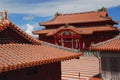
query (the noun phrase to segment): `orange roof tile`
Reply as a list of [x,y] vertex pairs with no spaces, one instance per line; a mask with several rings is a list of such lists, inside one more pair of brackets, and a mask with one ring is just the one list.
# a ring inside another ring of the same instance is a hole
[[23,31],[17,26],[10,21],[6,20],[0,20],[0,32],[4,30],[9,27],[11,28],[23,37],[27,40],[34,44],[40,44],[40,41],[34,38],[33,38],[29,35]]
[[101,80],[103,79],[97,78],[92,78],[89,80]]
[[91,45],[93,46],[89,49],[93,50],[104,51],[120,51],[120,36],[118,36],[116,37],[111,39],[103,42],[101,42],[97,44]]
[[44,29],[35,31],[31,32],[34,34],[47,34],[51,32],[53,32],[57,29]]
[[109,26],[102,26],[88,27],[84,27],[78,28],[72,27],[64,28],[63,26],[58,29],[49,29],[43,30],[33,31],[33,34],[46,34],[47,36],[51,36],[62,30],[67,30],[65,29],[71,30],[79,34],[84,34],[82,35],[87,34],[93,34],[95,32],[103,31],[107,31],[118,30],[117,27]]
[[109,17],[107,17],[107,12],[103,11],[99,12],[93,11],[89,12],[79,13],[68,14],[65,14],[57,16],[56,16],[51,20],[47,22],[41,22],[40,25],[44,25],[42,26],[49,25],[61,24],[72,23],[80,23],[93,22],[97,22],[102,21],[113,20]]
[[0,72],[2,72],[12,70],[28,67],[30,67],[44,64],[56,62],[61,61],[68,60],[70,59],[79,57],[82,54],[80,53],[76,53],[70,52],[60,49],[49,46],[43,44],[39,45],[25,44],[2,44],[4,45],[0,45]]
[[117,30],[118,31],[117,27],[111,26],[107,25],[109,26],[98,26],[92,27],[88,27],[84,28],[86,27],[80,28],[77,29],[81,31],[81,34],[93,34],[95,32],[106,31],[110,31]]
[[0,32],[6,28],[7,28],[7,26],[11,23],[7,20],[0,20]]
[[[34,44],[14,44],[16,43],[10,44],[0,44],[0,72],[8,71],[22,68],[35,66],[45,64],[56,62],[67,60],[74,58],[78,58],[81,54],[81,53],[70,52],[61,48],[58,47],[60,46],[54,47],[56,45],[49,46],[50,44],[48,46],[48,43],[43,42],[33,38],[19,28],[14,24],[11,22],[7,20],[0,20],[0,32],[8,28],[8,27],[14,30],[15,31],[24,38]],[[36,45],[37,44],[39,45]]]

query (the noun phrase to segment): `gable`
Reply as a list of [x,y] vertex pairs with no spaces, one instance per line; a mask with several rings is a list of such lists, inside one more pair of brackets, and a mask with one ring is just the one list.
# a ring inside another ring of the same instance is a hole
[[0,32],[0,44],[9,43],[32,43],[24,38],[11,28],[9,27],[4,30]]
[[61,30],[57,32],[56,35],[68,35],[77,34],[77,33],[71,30]]
[[67,27],[63,26],[61,27],[57,30],[56,31],[53,35],[79,35],[81,33],[73,26],[68,25],[70,26]]
[[[0,32],[1,36],[2,40],[1,38],[1,43],[7,43],[5,42],[9,43],[13,43],[11,42],[18,43],[28,43],[37,44],[41,44],[41,41],[38,40],[32,37],[23,31],[17,26],[10,21],[6,20],[0,20]],[[16,38],[15,36],[13,38],[13,34],[14,32],[14,35],[17,34],[15,35],[20,37],[18,38],[19,37]],[[4,37],[6,41],[7,38],[9,40],[4,42]],[[8,33],[6,37],[2,35],[6,35],[4,34]],[[12,41],[15,40],[17,41]],[[11,30],[12,32],[10,32]],[[5,31],[7,32],[4,32]]]

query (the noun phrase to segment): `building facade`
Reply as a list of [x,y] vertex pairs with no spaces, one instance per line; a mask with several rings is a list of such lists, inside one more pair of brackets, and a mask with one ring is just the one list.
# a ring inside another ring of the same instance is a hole
[[33,33],[39,35],[39,38],[40,40],[55,44],[75,49],[88,49],[91,44],[93,44],[104,41],[113,37],[119,34],[119,32],[116,27],[112,26],[115,24],[117,24],[117,22],[113,20],[109,17],[107,12],[103,10],[104,11],[95,11],[79,13],[67,14],[59,14],[55,15],[55,16],[52,20],[45,22],[41,22],[40,24],[41,26],[45,26],[45,29],[36,31],[33,31]]

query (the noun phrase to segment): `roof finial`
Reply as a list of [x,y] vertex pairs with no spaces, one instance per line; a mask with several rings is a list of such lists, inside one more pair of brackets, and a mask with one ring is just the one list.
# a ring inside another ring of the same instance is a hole
[[57,12],[56,11],[55,16],[61,16],[63,14],[58,12]]
[[8,11],[6,10],[4,10],[4,19],[7,20],[8,18]]
[[64,27],[67,28],[69,25],[67,22]]
[[98,12],[101,11],[106,11],[108,10],[104,7],[101,8],[97,10]]

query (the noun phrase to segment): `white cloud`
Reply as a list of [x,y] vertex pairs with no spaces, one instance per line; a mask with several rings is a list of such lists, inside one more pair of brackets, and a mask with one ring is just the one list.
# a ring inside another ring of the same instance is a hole
[[19,28],[20,26],[23,31],[27,31],[29,25],[33,27],[32,30],[33,31],[42,29],[46,28],[44,26],[40,26],[38,23],[37,21],[36,23],[32,23],[34,24],[30,23],[22,25],[19,25]]
[[[11,13],[16,13],[31,14],[38,16],[51,16],[55,14],[57,12],[67,13],[80,12],[87,11],[96,10],[102,7],[103,6],[108,8],[118,6],[120,6],[120,0],[53,0],[53,1],[51,0],[47,2],[41,3],[43,2],[39,3],[40,2],[36,3],[23,3],[25,4],[21,3],[13,2],[12,0],[8,0],[6,1],[4,1],[0,3],[0,10],[7,9],[9,9],[7,10]],[[10,2],[8,3],[7,1],[8,1]]]
[[27,28],[25,32],[32,36],[32,37],[37,38],[38,38],[38,35],[33,35],[32,32],[34,29],[34,27],[32,25],[28,24],[26,26]]
[[34,20],[36,18],[33,16],[25,16],[24,15],[23,20]]

